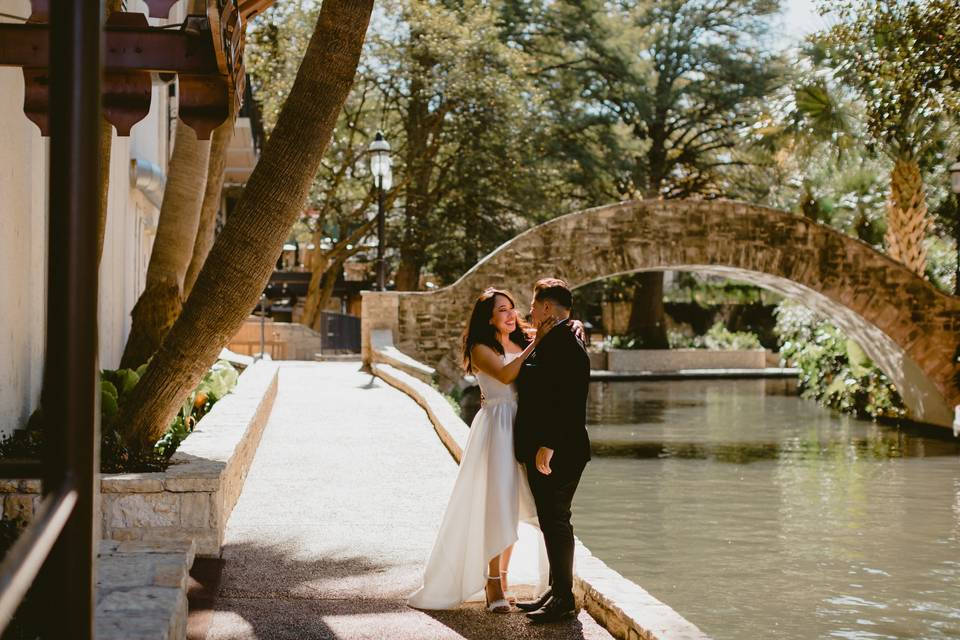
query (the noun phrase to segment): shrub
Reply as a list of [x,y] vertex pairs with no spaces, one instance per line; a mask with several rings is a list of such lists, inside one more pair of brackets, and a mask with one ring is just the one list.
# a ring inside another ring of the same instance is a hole
[[800,388],[804,397],[812,398],[829,407],[861,417],[880,418],[900,418],[906,414],[901,397],[888,377],[867,357],[862,348],[826,319],[797,303],[785,302],[780,304],[775,312],[777,320],[775,328],[779,340],[781,360],[800,369]]
[[[726,329],[722,322],[717,322],[704,335],[692,337],[678,331],[668,331],[668,341],[671,349],[692,348],[710,350],[735,350],[758,349],[763,348],[757,335],[751,332],[733,332]],[[603,349],[643,349],[642,338],[626,335],[624,336],[608,336],[603,343]]]
[[[147,365],[135,369],[101,370],[100,402],[101,412],[101,473],[157,471],[165,469],[182,440],[189,435],[197,421],[210,410],[214,403],[229,393],[236,385],[238,378],[237,370],[228,361],[218,361],[205,375],[198,386],[188,397],[167,431],[150,451],[134,451],[127,448],[120,427],[114,422],[121,408],[140,379]],[[43,441],[43,415],[41,407],[32,415],[26,429],[17,430],[0,439],[0,458],[40,458]]]
[[727,330],[723,323],[718,322],[711,327],[705,335],[694,337],[694,347],[712,350],[738,350],[761,349],[762,346],[756,334],[749,332],[734,332]]

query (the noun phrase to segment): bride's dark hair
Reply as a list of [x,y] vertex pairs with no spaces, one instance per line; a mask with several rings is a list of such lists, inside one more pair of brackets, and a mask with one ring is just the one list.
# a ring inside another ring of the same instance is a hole
[[[510,303],[512,308],[517,308],[512,296],[505,291],[490,287],[483,291],[477,298],[468,322],[462,335],[462,357],[464,369],[469,372],[473,369],[471,353],[473,346],[480,344],[486,345],[503,356],[504,350],[497,338],[497,329],[489,322],[493,316],[495,297],[499,295],[505,297]],[[509,336],[510,340],[522,348],[526,348],[530,341],[525,323],[518,317],[516,329]]]

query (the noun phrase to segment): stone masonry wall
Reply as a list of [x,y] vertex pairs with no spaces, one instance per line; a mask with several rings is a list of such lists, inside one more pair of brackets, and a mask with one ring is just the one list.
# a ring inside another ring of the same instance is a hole
[[453,285],[431,292],[364,294],[364,345],[369,341],[367,327],[393,328],[398,349],[434,367],[450,381],[458,377],[458,340],[475,296],[487,286],[503,287],[516,295],[519,308],[527,310],[535,280],[545,276],[562,277],[575,287],[614,275],[646,270],[686,270],[722,275],[763,286],[800,301],[831,319],[856,340],[897,385],[914,419],[949,426],[953,420],[953,406],[960,403],[960,391],[954,384],[954,353],[960,343],[960,299],[936,290],[931,284],[863,242],[797,215],[732,201],[647,201],[625,202],[562,216],[522,233],[485,258]]
[[[194,542],[198,555],[219,556],[227,520],[237,500],[273,405],[277,389],[277,365],[263,360],[244,371],[234,392],[219,401],[174,454],[171,466],[164,472],[112,474],[101,475],[101,536],[103,540],[126,541],[141,541],[145,543]],[[40,499],[41,484],[38,480],[0,481],[4,518],[11,519],[20,516],[27,522],[31,520]]]

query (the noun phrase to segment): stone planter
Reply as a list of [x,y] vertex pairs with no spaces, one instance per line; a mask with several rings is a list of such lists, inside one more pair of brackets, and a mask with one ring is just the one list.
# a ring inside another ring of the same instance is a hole
[[590,359],[590,364],[591,370],[607,370],[608,366],[608,356],[606,351],[587,351]]
[[[103,540],[157,542],[178,541],[195,543],[197,555],[219,556],[227,520],[237,500],[273,405],[277,389],[277,364],[261,361],[247,368],[240,377],[234,392],[216,403],[174,455],[170,466],[165,472],[109,474],[101,475],[101,534]],[[40,484],[38,480],[0,481],[5,518],[20,516],[29,521],[40,498]]]
[[702,349],[680,349],[630,350],[612,349],[607,351],[608,369],[613,372],[668,372],[695,369],[762,369],[766,367],[767,357],[764,349],[746,350],[714,351]]

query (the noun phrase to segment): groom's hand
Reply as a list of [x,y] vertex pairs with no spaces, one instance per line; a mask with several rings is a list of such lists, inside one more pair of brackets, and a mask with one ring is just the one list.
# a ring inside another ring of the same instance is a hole
[[554,450],[546,447],[540,447],[536,454],[535,462],[537,470],[544,475],[550,475],[552,471],[550,467],[550,463],[554,454]]

